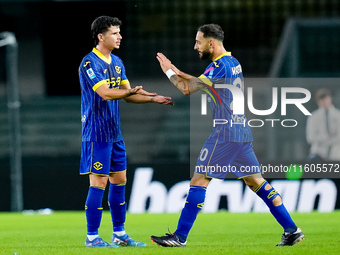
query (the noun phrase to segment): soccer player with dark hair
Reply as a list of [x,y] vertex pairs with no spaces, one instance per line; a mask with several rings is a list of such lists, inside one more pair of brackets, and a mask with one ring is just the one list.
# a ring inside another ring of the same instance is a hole
[[[210,103],[214,119],[225,119],[232,125],[216,125],[204,145],[198,158],[194,174],[191,180],[189,192],[178,222],[176,231],[160,237],[151,236],[151,239],[159,245],[167,247],[184,247],[190,230],[193,225],[197,215],[203,207],[207,187],[212,178],[224,179],[228,171],[218,171],[210,172],[206,170],[210,166],[226,166],[229,170],[232,165],[237,171],[233,173],[240,179],[264,201],[277,221],[284,228],[284,233],[278,246],[291,246],[303,240],[304,236],[300,228],[296,226],[282,202],[281,196],[261,175],[260,166],[252,146],[253,137],[250,128],[244,115],[233,115],[232,110],[233,95],[228,88],[223,88],[222,84],[227,84],[235,86],[243,91],[243,75],[240,63],[223,46],[224,33],[220,26],[215,24],[207,24],[198,28],[194,49],[197,50],[201,59],[208,59],[212,61],[200,77],[194,77],[179,70],[161,53],[157,53],[157,58],[163,71],[169,79],[183,94],[188,95],[200,90],[210,89],[216,91],[221,101],[215,103],[212,99]],[[254,171],[241,171],[248,166]]]
[[[87,224],[87,237],[85,243],[86,247],[146,246],[145,243],[134,241],[125,231],[124,225],[126,215],[125,192],[127,162],[125,144],[121,133],[120,122],[119,99],[123,99],[128,102],[135,103],[156,103],[168,105],[173,104],[170,97],[166,97],[144,91],[141,86],[131,88],[126,75],[125,68],[121,59],[110,52],[119,48],[122,38],[120,31],[121,21],[117,18],[102,16],[94,20],[91,27],[91,31],[95,44],[95,48],[83,58],[79,68],[79,75],[81,90],[82,149],[81,153],[80,174],[89,176],[90,185],[85,207]],[[104,241],[97,233],[101,222],[102,212],[102,203],[104,192],[109,179],[108,201],[113,223],[113,232],[111,244]]]

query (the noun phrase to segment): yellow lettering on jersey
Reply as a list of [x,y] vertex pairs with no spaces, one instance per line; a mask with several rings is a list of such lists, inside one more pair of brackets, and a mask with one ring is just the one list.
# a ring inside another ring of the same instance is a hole
[[85,67],[92,62],[88,61],[83,65]]
[[110,79],[106,79],[106,82],[110,88],[113,88],[118,89],[120,85],[121,79],[121,77],[117,77],[117,79],[116,81],[116,77],[111,77],[111,81]]
[[118,77],[116,81],[116,85],[119,86],[120,86],[121,78],[122,77]]

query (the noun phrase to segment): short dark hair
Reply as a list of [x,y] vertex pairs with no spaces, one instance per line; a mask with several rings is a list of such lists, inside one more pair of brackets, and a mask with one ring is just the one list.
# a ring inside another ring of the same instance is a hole
[[223,41],[224,39],[224,32],[220,26],[216,24],[206,24],[202,26],[201,26],[196,30],[199,31],[203,33],[203,37],[205,38],[209,38],[210,37],[220,41]]
[[98,34],[104,33],[112,26],[121,26],[122,22],[117,18],[115,17],[103,16],[99,16],[101,17],[97,17],[93,22],[91,26],[91,31],[92,37],[94,41],[95,46],[99,43],[98,36]]
[[315,94],[315,98],[318,103],[319,100],[323,100],[326,96],[327,98],[327,96],[332,97],[332,95],[330,90],[326,88],[322,88],[318,90],[317,90]]

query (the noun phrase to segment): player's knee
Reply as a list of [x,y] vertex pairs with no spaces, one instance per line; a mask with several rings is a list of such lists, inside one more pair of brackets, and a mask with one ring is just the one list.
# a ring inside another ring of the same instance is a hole
[[117,184],[121,184],[125,183],[126,185],[127,179],[126,177],[110,177],[109,181],[111,182],[109,183]]
[[94,182],[89,185],[91,186],[104,188],[105,189],[107,185],[107,180],[106,182],[102,182],[99,181],[95,182]]
[[243,179],[246,185],[253,191],[255,191],[259,185],[254,179]]
[[103,176],[95,175],[92,174],[89,176],[90,180],[90,186],[94,186],[101,187],[105,188],[107,184],[108,178],[107,176]]
[[190,183],[191,186],[202,186],[207,187],[211,179],[210,179],[199,177],[198,178],[194,176],[191,180]]
[[264,180],[262,176],[259,174],[249,177],[242,178],[246,185],[253,191],[255,191]]
[[246,183],[246,184],[253,192],[256,188],[254,185]]
[[110,183],[118,184],[119,183],[126,183],[127,181],[126,171],[124,171],[120,172],[111,174],[110,175],[109,179]]

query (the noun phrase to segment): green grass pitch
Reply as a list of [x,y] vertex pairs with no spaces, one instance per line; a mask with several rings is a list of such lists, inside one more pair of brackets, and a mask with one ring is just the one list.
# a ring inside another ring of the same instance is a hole
[[[56,212],[50,215],[23,215],[19,213],[0,213],[0,254],[42,254],[46,255],[53,254],[98,254],[102,255],[109,254],[210,254],[290,254],[340,254],[340,210],[332,213],[319,213],[315,212],[306,214],[298,213],[293,213],[292,217],[303,230],[306,236],[306,240],[292,247],[274,247],[281,239],[282,230],[273,217],[268,213],[257,214],[253,213],[236,214],[225,212],[210,214],[201,213],[198,217],[189,237],[187,247],[183,248],[166,248],[158,246],[150,241],[150,235],[163,235],[169,226],[171,232],[175,230],[179,214],[143,214],[139,215],[127,214],[126,230],[136,240],[146,242],[148,246],[141,248],[128,247],[114,248],[83,248],[86,233],[85,212]],[[106,241],[110,241],[112,228],[109,212],[104,212],[100,232],[101,237]]]

